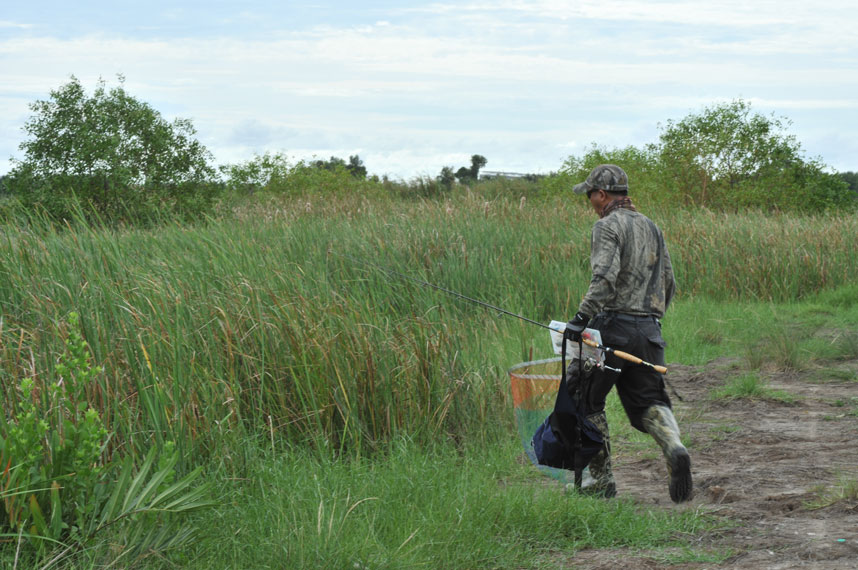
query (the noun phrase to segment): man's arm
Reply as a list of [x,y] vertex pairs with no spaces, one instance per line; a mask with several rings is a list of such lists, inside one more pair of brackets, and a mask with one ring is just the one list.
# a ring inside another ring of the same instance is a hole
[[620,251],[618,235],[610,225],[601,220],[594,225],[591,242],[591,263],[592,277],[588,290],[579,306],[578,312],[592,317],[600,311],[605,304],[615,296],[615,286],[620,267]]
[[676,283],[669,253],[666,244],[664,246],[664,264],[663,268],[664,272],[665,294],[665,310],[667,309],[675,293],[676,287]]

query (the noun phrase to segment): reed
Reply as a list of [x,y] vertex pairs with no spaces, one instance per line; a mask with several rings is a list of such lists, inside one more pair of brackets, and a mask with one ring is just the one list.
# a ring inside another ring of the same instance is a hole
[[[522,323],[355,262],[343,255],[365,259],[539,320],[562,319],[573,313],[588,284],[589,231],[595,216],[579,200],[467,192],[434,200],[395,200],[360,196],[268,202],[244,206],[234,216],[196,226],[171,225],[150,230],[100,230],[81,225],[57,228],[45,223],[5,227],[0,248],[0,295],[2,310],[0,365],[4,406],[15,400],[17,381],[28,376],[45,385],[53,380],[53,364],[62,347],[64,316],[76,310],[95,361],[106,370],[88,396],[120,446],[139,454],[153,441],[174,440],[188,452],[230,454],[244,437],[262,433],[274,442],[287,441],[337,453],[369,454],[396,434],[406,433],[417,440],[481,438],[491,431],[510,429],[512,420],[505,369],[517,359],[533,358],[534,339],[543,334]],[[858,235],[858,220],[852,215],[787,216],[754,214],[717,214],[704,211],[647,212],[665,231],[679,280],[679,304],[688,299],[788,301],[802,299],[852,283],[858,278],[858,259],[848,236]]]

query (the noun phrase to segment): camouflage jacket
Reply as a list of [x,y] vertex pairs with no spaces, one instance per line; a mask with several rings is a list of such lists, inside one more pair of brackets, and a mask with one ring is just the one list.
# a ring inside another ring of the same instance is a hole
[[617,209],[595,223],[592,233],[591,250],[591,260],[592,278],[588,290],[579,307],[579,312],[592,317],[601,311],[606,311],[637,315],[650,315],[662,318],[675,292],[675,281],[669,254],[662,233],[655,223],[641,213],[626,209]]

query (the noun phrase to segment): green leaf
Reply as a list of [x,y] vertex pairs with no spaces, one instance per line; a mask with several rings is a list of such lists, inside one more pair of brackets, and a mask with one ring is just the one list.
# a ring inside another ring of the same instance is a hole
[[138,493],[143,486],[157,454],[157,448],[153,447],[149,451],[139,471],[131,483],[125,494],[125,499],[122,505],[122,511],[129,511],[135,509],[142,497]]
[[35,494],[31,494],[28,499],[30,509],[30,513],[33,519],[34,527],[36,529],[36,533],[43,536],[49,536],[49,529],[46,523],[44,516],[36,498]]

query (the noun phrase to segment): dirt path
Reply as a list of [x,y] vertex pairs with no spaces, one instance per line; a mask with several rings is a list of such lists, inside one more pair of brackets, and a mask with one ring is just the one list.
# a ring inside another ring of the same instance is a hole
[[[671,504],[666,487],[666,470],[661,456],[652,452],[632,451],[620,441],[615,444],[614,470],[619,494],[666,509],[699,509],[725,519],[730,527],[702,537],[695,546],[714,551],[733,553],[725,563],[670,564],[664,560],[665,552],[582,551],[569,564],[574,568],[675,569],[732,568],[737,569],[858,569],[858,500],[842,499],[826,507],[812,508],[809,504],[820,501],[820,488],[833,492],[846,480],[858,485],[858,382],[854,381],[858,362],[837,363],[840,374],[827,374],[825,368],[799,373],[765,374],[771,388],[782,390],[797,397],[793,404],[772,400],[713,401],[710,391],[723,385],[728,376],[737,374],[726,361],[707,366],[705,372],[673,364],[669,378],[684,400],[675,404],[683,437],[689,444],[696,495],[691,502],[679,506]],[[853,381],[831,379],[852,375]]]

